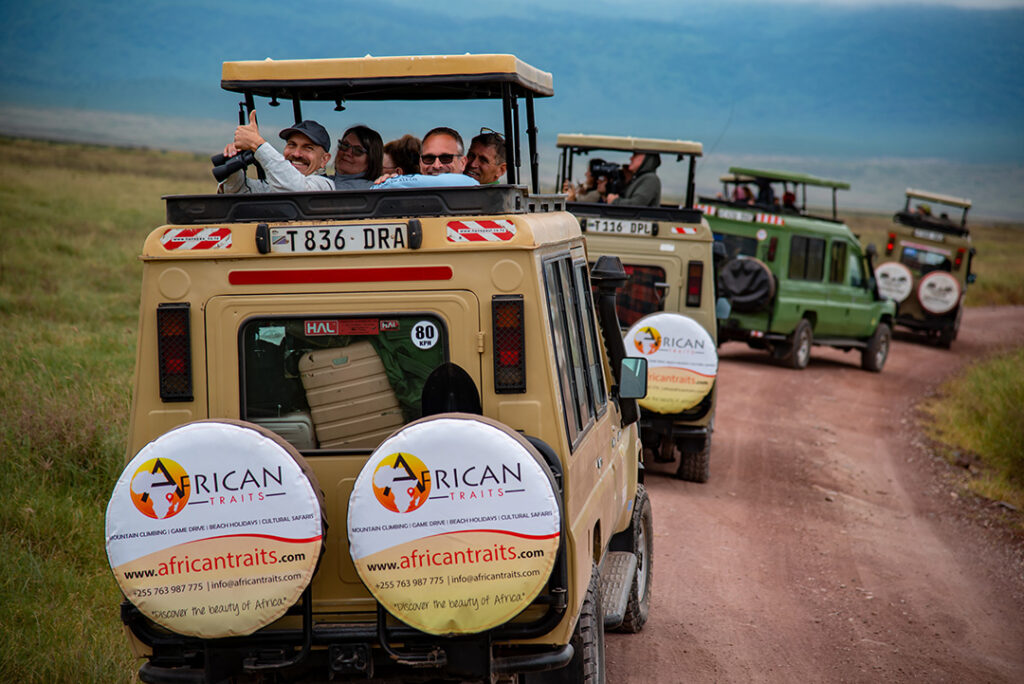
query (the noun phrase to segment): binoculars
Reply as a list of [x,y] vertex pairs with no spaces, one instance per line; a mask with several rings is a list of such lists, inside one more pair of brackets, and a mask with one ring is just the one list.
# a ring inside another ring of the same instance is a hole
[[222,154],[218,154],[211,156],[211,161],[213,165],[212,173],[218,182],[222,182],[229,176],[236,171],[244,169],[250,165],[256,163],[254,152],[250,150],[245,150],[234,156],[228,157]]

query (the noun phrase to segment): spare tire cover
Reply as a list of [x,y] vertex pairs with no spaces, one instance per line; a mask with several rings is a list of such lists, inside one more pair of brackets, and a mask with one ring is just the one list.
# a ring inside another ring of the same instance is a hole
[[408,424],[380,444],[360,471],[349,499],[347,526],[350,554],[358,574],[371,593],[392,615],[417,629],[436,635],[477,633],[507,622],[527,607],[546,585],[559,549],[562,513],[552,474],[537,450],[515,430],[489,419],[468,414],[443,413]]
[[115,486],[106,511],[106,547],[109,563],[122,592],[144,615],[177,634],[206,638],[248,635],[281,617],[299,598],[312,579],[322,552],[324,526],[322,493],[311,470],[293,446],[263,427],[239,421],[198,421],[175,428],[146,445],[125,467]]
[[753,313],[763,310],[770,304],[775,294],[775,278],[768,266],[759,259],[744,256],[733,259],[722,265],[718,278],[720,293],[730,300],[733,310],[740,312]]
[[662,414],[674,414],[695,407],[712,391],[717,373],[718,360],[715,342],[707,331],[693,319],[677,313],[659,312],[644,317],[632,325],[623,337],[627,355],[648,359],[648,390],[646,396],[638,401],[641,407]]
[[898,303],[905,301],[913,290],[913,275],[908,267],[898,262],[886,262],[878,266],[875,271],[878,292],[881,297],[891,299]]
[[959,301],[961,292],[959,283],[953,275],[945,271],[932,271],[922,277],[918,284],[917,297],[923,309],[929,313],[937,315],[947,313],[956,307]]

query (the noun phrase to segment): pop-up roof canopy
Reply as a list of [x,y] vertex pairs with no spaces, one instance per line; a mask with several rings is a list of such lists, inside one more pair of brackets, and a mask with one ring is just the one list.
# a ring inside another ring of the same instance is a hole
[[971,200],[957,197],[908,188],[905,193],[908,199],[919,199],[938,203],[965,209],[971,208],[972,204]]
[[729,172],[735,176],[741,176],[750,177],[738,179],[722,177],[722,182],[751,182],[761,179],[769,181],[784,182],[846,190],[850,189],[850,185],[845,182],[815,177],[809,174],[772,170],[761,170],[737,167],[730,167]]
[[826,187],[832,189],[832,220],[837,221],[838,217],[836,195],[837,190],[850,190],[850,185],[845,182],[817,177],[809,174],[776,170],[754,169],[742,167],[729,167],[729,173],[720,177],[720,181],[724,184],[738,184],[766,182],[781,182],[787,184],[791,183],[801,188],[801,213],[807,213],[806,186]]
[[675,140],[580,134],[558,134],[557,139],[557,148],[574,148],[582,151],[603,150],[649,153],[666,153],[702,156],[702,144],[697,142]]
[[332,101],[342,100],[429,100],[502,98],[507,89],[514,96],[548,97],[553,95],[552,76],[521,61],[513,55],[502,54],[343,58],[330,59],[223,62],[221,86],[226,90],[268,97],[281,97],[289,99]]
[[557,147],[562,150],[556,187],[560,188],[564,180],[573,177],[573,159],[575,155],[588,153],[592,151],[615,151],[651,154],[675,154],[678,160],[688,157],[690,162],[689,166],[686,198],[684,206],[688,208],[693,207],[695,159],[703,154],[702,143],[691,141],[581,134],[558,134],[556,142]]
[[223,89],[244,94],[246,110],[253,111],[255,97],[270,97],[272,106],[279,99],[292,100],[294,121],[302,121],[301,101],[334,101],[340,111],[345,101],[498,99],[502,101],[508,184],[516,184],[520,165],[519,98],[525,99],[533,191],[537,193],[539,187],[537,145],[533,98],[553,96],[553,80],[551,74],[532,67],[512,55],[502,54],[464,55],[372,57],[299,60],[276,60],[223,62],[221,85]]

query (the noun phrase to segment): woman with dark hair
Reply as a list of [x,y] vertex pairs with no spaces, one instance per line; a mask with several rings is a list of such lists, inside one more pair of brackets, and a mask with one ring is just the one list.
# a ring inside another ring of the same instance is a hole
[[421,144],[419,139],[412,135],[407,134],[398,139],[393,140],[384,145],[384,152],[383,173],[401,175],[419,173],[419,157]]
[[337,154],[335,158],[335,170],[334,181],[336,190],[369,188],[375,179],[381,175],[383,166],[383,144],[381,136],[375,131],[364,125],[357,125],[348,129],[338,142]]

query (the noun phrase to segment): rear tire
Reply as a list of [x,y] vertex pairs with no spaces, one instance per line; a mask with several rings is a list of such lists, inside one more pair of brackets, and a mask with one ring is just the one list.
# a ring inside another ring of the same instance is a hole
[[651,585],[653,577],[653,519],[650,501],[644,486],[638,485],[635,503],[631,523],[634,541],[634,551],[638,561],[636,574],[633,579],[628,602],[623,622],[615,631],[629,633],[637,633],[642,629],[648,619],[651,597]]
[[862,350],[862,368],[869,371],[876,372],[880,372],[885,364],[891,344],[891,331],[888,323],[880,323],[869,341],[867,347]]
[[697,451],[686,451],[680,450],[680,461],[677,472],[677,477],[685,481],[699,483],[705,483],[709,480],[710,470],[710,435],[705,440],[702,447]]
[[810,322],[806,319],[801,319],[789,339],[789,347],[782,359],[785,365],[797,370],[805,369],[809,363],[813,341],[813,331]]
[[580,612],[578,620],[570,641],[574,649],[574,654],[568,665],[562,669],[532,673],[525,673],[522,677],[523,684],[606,684],[605,667],[604,609],[601,603],[600,580],[597,565],[592,563],[591,577]]

